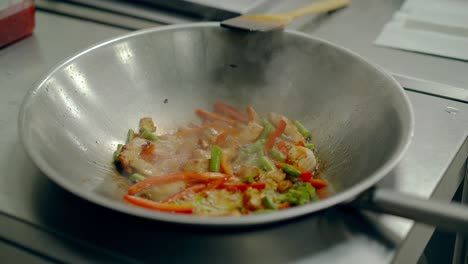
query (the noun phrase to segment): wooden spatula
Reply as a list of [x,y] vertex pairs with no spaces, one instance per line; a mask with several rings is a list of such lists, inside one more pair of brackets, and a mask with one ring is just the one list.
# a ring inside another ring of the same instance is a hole
[[249,31],[258,31],[263,32],[283,28],[295,19],[306,15],[323,13],[338,9],[347,6],[351,0],[320,0],[311,4],[284,14],[253,14],[245,15],[226,20],[221,22],[221,26],[231,28]]

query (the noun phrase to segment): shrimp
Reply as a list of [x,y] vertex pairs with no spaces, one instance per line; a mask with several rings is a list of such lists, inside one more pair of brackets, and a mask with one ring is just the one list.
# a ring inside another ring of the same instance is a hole
[[142,150],[148,146],[151,142],[147,140],[140,138],[135,138],[123,147],[122,151],[119,156],[119,159],[123,167],[128,173],[132,173],[134,169],[135,170],[145,175],[150,176],[156,175],[159,171],[150,163],[140,158],[140,154]]
[[268,115],[269,120],[276,126],[277,126],[280,120],[284,120],[287,124],[284,133],[294,142],[306,141],[305,140],[303,136],[298,130],[296,126],[288,119],[284,116],[276,113],[270,112]]
[[289,159],[294,162],[294,164],[302,169],[309,171],[313,171],[316,167],[317,165],[317,161],[314,154],[310,149],[300,146],[292,146],[288,153],[288,159]]
[[263,130],[262,126],[255,122],[252,121],[248,123],[248,125],[243,128],[237,138],[238,141],[242,144],[250,143],[254,141],[259,137]]

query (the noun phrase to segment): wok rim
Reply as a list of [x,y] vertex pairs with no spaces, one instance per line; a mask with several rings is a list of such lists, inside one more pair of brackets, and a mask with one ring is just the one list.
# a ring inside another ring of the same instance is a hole
[[325,40],[300,32],[292,30],[285,30],[285,33],[302,37],[319,42],[346,53],[361,62],[374,68],[387,79],[395,85],[406,109],[408,122],[403,124],[402,137],[395,151],[382,166],[364,180],[345,190],[322,201],[275,212],[270,213],[244,216],[208,217],[165,213],[134,207],[124,203],[113,200],[75,184],[54,171],[42,157],[30,144],[31,138],[27,138],[25,118],[29,107],[43,87],[44,83],[67,64],[83,55],[116,42],[141,35],[184,28],[209,27],[220,27],[219,22],[203,22],[186,24],[172,25],[140,30],[99,42],[71,55],[54,66],[43,75],[26,94],[21,105],[18,117],[18,131],[22,145],[31,159],[48,178],[69,192],[83,199],[98,205],[123,213],[148,219],[181,224],[204,226],[224,226],[229,227],[248,226],[278,222],[314,213],[339,204],[349,202],[374,185],[391,171],[402,159],[412,141],[414,134],[414,112],[407,94],[398,82],[388,73],[379,66],[350,50]]

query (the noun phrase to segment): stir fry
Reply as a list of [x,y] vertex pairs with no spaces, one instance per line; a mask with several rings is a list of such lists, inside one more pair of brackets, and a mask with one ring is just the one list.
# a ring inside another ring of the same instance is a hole
[[316,177],[319,162],[316,157],[316,151],[311,141],[311,132],[296,120],[290,120],[281,114],[268,113],[266,117],[260,117],[252,107],[248,107],[245,113],[225,103],[216,102],[213,112],[199,109],[194,112],[202,120],[201,124],[190,124],[177,130],[173,133],[157,134],[156,126],[151,118],[145,117],[140,120],[138,132],[129,129],[126,145],[119,145],[114,155],[114,160],[123,177],[127,177],[132,184],[123,199],[133,205],[163,212],[216,216],[241,215],[274,211],[302,205],[319,200],[327,192],[328,184],[325,180]]

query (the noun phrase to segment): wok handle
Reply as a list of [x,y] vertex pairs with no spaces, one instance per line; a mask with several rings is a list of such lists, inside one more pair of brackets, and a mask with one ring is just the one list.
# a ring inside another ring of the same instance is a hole
[[360,208],[393,215],[399,216],[444,229],[448,231],[453,231],[462,232],[468,235],[468,207],[453,203],[446,203],[438,201],[424,199],[390,190],[374,188],[353,202],[353,205]]

